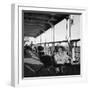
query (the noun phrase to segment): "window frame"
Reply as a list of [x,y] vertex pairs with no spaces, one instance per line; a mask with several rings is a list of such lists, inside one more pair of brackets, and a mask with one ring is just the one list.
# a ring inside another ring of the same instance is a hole
[[[81,13],[81,32],[80,30],[82,40],[81,43],[81,51],[83,52],[82,48],[83,44],[83,40],[82,36],[83,36],[82,32],[86,29],[86,22],[87,10],[85,8],[69,7],[52,8],[48,7],[40,7],[32,6],[25,4],[12,4],[11,9],[11,44],[12,48],[11,53],[11,85],[16,87],[21,86],[25,86],[40,85],[58,83],[64,83],[75,82],[79,82],[86,81],[86,62],[87,61],[83,60],[83,53],[81,53],[81,75],[77,75],[71,76],[73,75],[67,76],[60,76],[56,77],[58,76],[48,77],[42,77],[22,78],[23,70],[22,66],[23,62],[22,60],[23,56],[22,54],[23,50],[22,48],[23,40],[22,36],[23,34],[22,25],[23,27],[22,22],[22,10],[26,10],[47,11],[60,12],[77,13]],[[48,78],[48,82],[46,81]],[[65,77],[67,78],[64,78]]]

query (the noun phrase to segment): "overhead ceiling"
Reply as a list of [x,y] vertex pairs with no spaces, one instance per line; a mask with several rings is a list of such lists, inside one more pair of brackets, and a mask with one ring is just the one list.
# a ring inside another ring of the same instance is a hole
[[50,28],[51,28],[51,25],[54,25],[58,23],[68,16],[69,14],[62,13],[50,12],[35,11],[23,11],[24,22],[23,26],[24,24],[24,36],[36,37],[43,33]]

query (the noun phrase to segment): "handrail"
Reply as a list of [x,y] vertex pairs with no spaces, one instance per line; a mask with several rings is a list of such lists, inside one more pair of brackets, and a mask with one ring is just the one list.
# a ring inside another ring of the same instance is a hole
[[[48,42],[38,43],[36,44],[50,44],[57,43],[68,42],[68,40],[64,40],[62,41]],[[74,39],[69,42],[77,42],[81,40],[79,39]]]

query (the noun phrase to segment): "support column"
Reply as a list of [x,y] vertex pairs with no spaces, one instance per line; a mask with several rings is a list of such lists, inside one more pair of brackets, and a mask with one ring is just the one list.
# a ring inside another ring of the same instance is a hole
[[42,38],[40,34],[40,46],[42,42]]
[[55,40],[55,30],[54,25],[52,25],[53,37],[53,46],[55,46],[55,42],[54,44]]
[[49,22],[50,25],[52,30],[52,37],[53,41],[52,39],[53,43],[53,46],[55,46],[55,42],[54,44],[55,40],[55,29],[53,24]]
[[52,42],[53,40],[52,49],[52,55],[54,53],[55,47],[54,48],[55,44],[54,41],[55,43],[55,30],[54,25],[50,22],[48,20],[48,24],[51,26],[52,36],[51,38],[53,39]]
[[68,41],[69,43],[71,39],[71,26],[70,21],[70,17],[69,15],[66,19],[66,38]]
[[72,51],[71,38],[71,27],[73,23],[72,16],[73,15],[69,15],[66,19],[66,39],[68,40],[69,50],[70,53],[69,53],[72,58]]

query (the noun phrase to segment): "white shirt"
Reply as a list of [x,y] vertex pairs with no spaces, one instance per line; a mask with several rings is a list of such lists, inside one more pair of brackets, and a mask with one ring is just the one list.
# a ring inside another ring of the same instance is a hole
[[69,56],[65,53],[59,54],[60,53],[56,53],[54,57],[57,64],[61,64],[68,63],[69,59],[68,61]]

